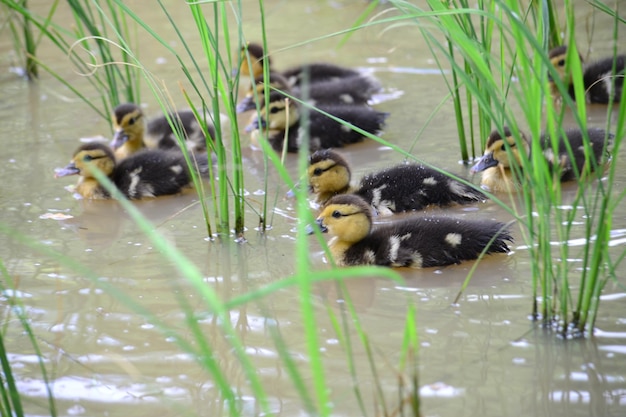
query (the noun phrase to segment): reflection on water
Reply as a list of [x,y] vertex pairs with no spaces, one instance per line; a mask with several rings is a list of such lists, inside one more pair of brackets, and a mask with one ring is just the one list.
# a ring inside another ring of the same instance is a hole
[[[191,354],[199,345],[186,322],[193,316],[232,388],[239,394],[244,415],[260,415],[260,404],[252,395],[243,369],[202,294],[171,265],[116,202],[75,200],[64,188],[68,183],[53,179],[53,168],[66,163],[80,138],[109,133],[109,127],[48,76],[32,87],[8,73],[0,74],[0,114],[6,142],[0,157],[4,179],[0,193],[3,222],[13,229],[12,237],[31,239],[64,257],[55,258],[12,240],[0,247],[0,257],[15,286],[1,295],[3,317],[8,321],[5,341],[29,415],[46,415],[46,392],[35,354],[9,307],[8,297],[20,299],[37,335],[61,415],[226,415],[224,403],[215,382]],[[397,407],[400,353],[407,309],[416,305],[420,348],[418,361],[425,416],[481,415],[598,416],[625,414],[626,383],[625,338],[626,314],[622,276],[607,282],[594,339],[564,342],[534,327],[530,320],[532,286],[528,250],[518,232],[512,254],[487,257],[478,265],[465,291],[460,290],[473,263],[423,270],[399,269],[402,280],[395,282],[376,276],[314,285],[312,299],[334,415],[362,415],[353,395],[355,379],[368,411],[380,408],[374,385],[379,382],[389,410]],[[301,48],[288,48],[302,40],[343,29],[363,11],[367,3],[342,1],[312,3],[267,1],[268,37],[279,69],[304,60],[329,60],[373,70],[390,93],[376,106],[391,114],[383,138],[413,152],[414,156],[477,182],[459,163],[451,104],[430,115],[448,91],[420,34],[405,27],[383,32],[372,28],[353,34],[344,48],[336,49],[337,38],[323,39]],[[275,171],[269,171],[268,199],[277,201],[268,234],[255,233],[259,218],[251,208],[247,213],[247,244],[209,242],[196,194],[191,193],[134,204],[165,238],[202,271],[203,283],[225,301],[294,275],[295,206]],[[305,414],[302,402],[280,355],[289,354],[307,387],[312,386],[298,290],[287,285],[257,302],[235,306],[229,317],[267,392],[270,412],[286,416]],[[369,141],[345,149],[356,176],[402,160],[402,156]],[[147,37],[142,39],[141,60],[175,91],[183,75],[166,53]],[[263,198],[265,162],[259,150],[244,148],[247,199],[257,211]],[[508,221],[511,216],[491,201],[444,211],[450,215]],[[579,237],[563,243],[555,235],[554,244],[571,246],[569,269],[583,268],[578,255],[582,242],[582,209],[573,223]],[[167,42],[176,39],[158,9],[141,8],[142,16],[162,31]],[[626,242],[626,217],[615,217],[609,246],[618,252]],[[241,26],[250,41],[259,37],[257,3],[249,2],[250,12]],[[354,308],[373,351],[365,351],[346,307]],[[310,257],[315,268],[328,269],[321,247],[312,240]],[[604,106],[589,107],[589,124],[602,127],[607,113]],[[561,211],[570,212],[576,185],[565,189]],[[184,6],[170,9],[178,22],[191,18]],[[190,20],[187,35],[194,47],[200,47]],[[290,156],[285,163],[295,180],[297,161]],[[597,40],[613,32],[596,24]],[[7,37],[0,42],[4,57],[12,47]],[[613,156],[613,162],[626,167],[623,154]],[[273,340],[278,334],[284,339],[283,353]],[[335,333],[338,322],[351,340]],[[350,373],[346,354],[354,359],[354,374]],[[377,367],[374,375],[367,359],[371,354]],[[619,173],[618,182],[626,183],[626,172]],[[511,202],[519,207],[524,203],[513,196]],[[87,82],[77,77],[77,87]],[[151,111],[157,108],[148,96]]]

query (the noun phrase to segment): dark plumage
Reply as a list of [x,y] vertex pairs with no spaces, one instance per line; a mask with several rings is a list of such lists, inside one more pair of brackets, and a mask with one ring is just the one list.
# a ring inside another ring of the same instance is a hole
[[[619,56],[603,58],[583,66],[583,83],[585,92],[586,102],[593,103],[607,104],[612,100],[616,103],[621,101],[624,81],[624,77],[626,74],[626,55],[617,55]],[[572,99],[575,99],[574,85],[570,74],[566,74],[566,66],[567,46],[563,45],[553,49],[549,53],[549,59],[565,83],[568,88],[568,92]],[[559,97],[560,93],[555,83],[551,79],[551,88],[554,96]]]
[[[241,48],[241,57],[240,74],[248,76],[255,79],[263,75],[265,65],[269,66],[270,72],[278,72],[286,79],[290,87],[300,86],[303,82],[312,83],[323,81],[335,80],[360,74],[358,70],[329,63],[309,63],[301,65],[282,71],[278,71],[272,68],[272,63],[270,57],[265,52],[261,44],[254,43],[249,43]],[[252,65],[250,66],[248,60],[248,54]]]
[[[362,74],[349,76],[336,80],[319,81],[291,88],[289,81],[282,75],[273,71],[269,75],[269,83],[270,87],[300,99],[305,99],[310,104],[318,106],[325,106],[339,104],[348,104],[363,105],[367,104],[374,94],[381,89],[380,83],[374,77]],[[264,101],[265,83],[263,74],[255,78],[246,96],[237,104],[237,112],[243,112],[255,109],[257,101],[262,107]]]
[[[286,147],[288,152],[297,152],[306,133],[301,126],[301,111],[299,105],[278,92],[271,92],[269,105],[261,110],[261,119],[255,119],[248,128],[252,133],[252,141],[258,141],[260,135],[265,134],[273,149],[282,151],[286,131],[288,128],[287,143]],[[308,114],[308,125],[309,149],[313,151],[324,148],[335,148],[363,141],[364,135],[336,121],[312,108]],[[320,109],[371,134],[378,134],[383,127],[388,113],[381,112],[366,106],[357,106],[346,105],[342,106],[319,106]]]
[[64,168],[56,170],[56,177],[75,175],[81,176],[75,191],[85,198],[91,199],[110,198],[110,194],[96,179],[91,172],[93,166],[109,177],[118,189],[129,199],[138,199],[178,193],[190,184],[191,178],[184,159],[181,153],[161,150],[142,150],[125,159],[116,165],[113,152],[109,147],[101,143],[89,143],[81,146],[76,150],[70,163]]
[[[578,180],[589,163],[589,172],[594,172],[601,164],[606,147],[612,136],[602,129],[596,128],[589,128],[587,132],[589,139],[589,147],[591,154],[587,155],[584,143],[584,135],[580,129],[569,129],[559,138],[557,154],[555,155],[550,138],[546,132],[539,139],[541,150],[551,170],[558,173],[561,182]],[[484,155],[472,168],[473,172],[483,172],[481,183],[492,192],[505,191],[513,191],[520,187],[522,178],[516,178],[511,169],[513,163],[521,170],[521,161],[522,155],[510,129],[505,127],[504,130],[505,138],[495,129],[490,135],[487,141]],[[524,149],[524,154],[529,155],[530,145],[524,134],[520,132]]]
[[421,210],[429,205],[446,206],[456,203],[465,204],[482,200],[486,197],[479,191],[429,167],[417,164],[402,164],[369,174],[362,178],[358,186],[350,187],[351,171],[345,159],[338,152],[326,149],[318,151],[311,155],[308,176],[310,186],[313,192],[317,194],[318,203],[324,203],[333,196],[338,194],[349,193],[360,196],[379,213],[396,212],[415,210]]
[[[111,145],[115,152],[116,159],[121,160],[146,147],[153,149],[178,149],[178,143],[174,133],[165,115],[154,117],[147,122],[147,131],[145,125],[143,112],[140,107],[132,103],[118,105],[114,110],[113,121],[115,132]],[[191,109],[182,111],[170,113],[170,117],[185,138],[188,150],[195,153],[200,153],[206,151],[206,138]],[[212,139],[215,135],[213,125],[207,120],[207,130]]]
[[338,195],[330,199],[317,219],[317,223],[323,232],[328,232],[335,237],[328,243],[333,257],[338,265],[378,265],[392,267],[406,267],[421,268],[450,265],[477,258],[486,247],[486,253],[505,253],[510,250],[506,242],[511,242],[512,238],[506,225],[496,221],[456,219],[447,217],[415,217],[378,225],[372,228],[372,219],[369,205],[361,198],[355,195]]

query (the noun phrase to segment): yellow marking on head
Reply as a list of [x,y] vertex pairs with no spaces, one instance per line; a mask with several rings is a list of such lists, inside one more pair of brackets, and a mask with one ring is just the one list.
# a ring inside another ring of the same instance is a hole
[[261,117],[267,124],[266,128],[273,130],[286,130],[287,126],[292,126],[299,121],[299,113],[296,105],[290,99],[283,99],[270,102],[268,106],[261,111]]
[[308,169],[308,175],[309,183],[314,193],[318,194],[318,202],[324,202],[337,193],[347,192],[350,184],[350,173],[347,167],[339,164],[335,161],[331,159],[326,159],[311,165]]
[[113,119],[113,123],[116,137],[119,135],[125,135],[127,138],[122,145],[115,150],[115,157],[120,160],[129,156],[145,147],[144,140],[144,132],[145,128],[144,123],[143,114],[139,108],[136,108],[128,113],[124,114],[119,121],[116,118],[114,114]]
[[333,204],[331,201],[323,210],[318,217],[318,221],[322,221],[323,225],[327,227],[329,233],[337,237],[337,241],[346,243],[353,244],[363,239],[369,234],[371,227],[371,220],[370,213],[365,211],[365,207],[359,205],[349,204]]
[[80,170],[80,175],[86,178],[93,178],[93,171],[94,167],[107,176],[111,175],[115,167],[115,160],[113,159],[111,154],[99,148],[96,149],[80,150],[74,156],[72,160],[77,168]]
[[241,61],[240,70],[239,68],[240,75],[243,75],[255,78],[263,74],[264,62],[268,58],[264,56],[264,51],[260,45],[252,43],[242,47],[240,57]]

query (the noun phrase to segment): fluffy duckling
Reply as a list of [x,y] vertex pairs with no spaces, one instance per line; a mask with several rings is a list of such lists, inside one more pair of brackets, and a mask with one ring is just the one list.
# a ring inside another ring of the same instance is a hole
[[[306,133],[300,123],[300,106],[293,100],[289,99],[280,92],[275,91],[270,94],[269,105],[260,110],[260,120],[256,117],[246,130],[251,131],[252,140],[256,142],[261,134],[265,134],[272,147],[277,151],[282,151],[286,135],[287,141],[286,148],[288,152],[297,152]],[[308,117],[308,134],[310,139],[309,148],[313,151],[324,148],[335,148],[362,141],[364,137],[361,133],[346,126],[311,108]],[[388,113],[380,112],[368,106],[361,106],[346,105],[338,106],[319,107],[320,109],[369,133],[377,134],[382,130]]]
[[[298,66],[280,72],[286,79],[290,87],[299,86],[304,82],[313,83],[324,81],[335,80],[352,76],[360,75],[359,71],[354,69],[328,63],[310,63]],[[255,43],[249,43],[241,48],[241,57],[240,74],[248,76],[255,79],[263,75],[265,65],[269,66],[270,72],[278,72],[272,66],[271,59],[265,52],[262,45]],[[249,55],[251,66],[248,64],[248,55]]]
[[477,258],[487,246],[486,253],[509,252],[507,241],[513,240],[505,224],[494,221],[457,219],[446,217],[413,217],[378,225],[372,229],[372,216],[369,205],[361,197],[354,195],[338,195],[330,199],[316,221],[322,232],[327,232],[334,236],[329,243],[330,250],[336,263],[341,266],[354,265],[377,265],[393,267],[406,267],[421,268],[450,265]]
[[[146,147],[153,149],[161,149],[165,150],[178,149],[178,144],[173,130],[164,115],[156,117],[148,121],[146,126],[143,113],[139,106],[132,103],[118,105],[114,110],[113,121],[115,132],[111,145],[114,150],[117,159],[121,160]],[[174,113],[170,113],[170,117],[179,123],[187,141],[187,146],[190,152],[199,153],[206,150],[206,139],[192,111],[188,109]],[[212,126],[207,126],[210,135],[214,138],[214,131]]]
[[[583,66],[583,82],[586,94],[586,101],[589,103],[596,103],[607,104],[612,98],[613,102],[620,102],[622,95],[624,80],[626,73],[626,55],[618,55],[618,56],[604,58]],[[549,57],[550,61],[566,84],[571,98],[575,99],[574,87],[571,79],[571,75],[565,75],[566,67],[567,46],[564,45],[553,49],[549,53]],[[551,90],[554,97],[560,97],[560,93],[554,81],[550,79]]]
[[75,191],[85,199],[103,199],[110,198],[110,194],[96,179],[91,172],[93,166],[109,177],[121,192],[129,199],[138,199],[179,193],[190,184],[191,179],[182,153],[159,150],[143,150],[132,155],[117,164],[113,152],[107,145],[93,142],[82,145],[75,152],[71,161],[66,167],[56,170],[55,178],[72,175],[81,175]]
[[377,213],[386,214],[414,210],[420,210],[430,205],[447,206],[456,203],[465,204],[482,200],[486,197],[479,191],[467,185],[461,183],[431,168],[417,164],[402,164],[369,174],[362,178],[358,186],[350,186],[351,170],[345,159],[338,152],[326,149],[317,151],[311,155],[308,171],[309,184],[313,193],[317,194],[318,203],[323,204],[335,195],[349,193],[361,196]]
[[[307,97],[307,102],[313,105],[322,105],[345,104],[366,105],[375,93],[381,90],[381,85],[376,78],[362,74],[342,78],[338,80],[327,80],[308,84],[306,92],[303,87],[290,87],[289,81],[282,75],[273,71],[269,75],[269,84],[271,89],[275,89],[299,98]],[[256,102],[264,103],[265,82],[263,74],[255,78],[246,96],[237,104],[237,112],[241,113],[256,108]]]
[[[481,185],[492,192],[511,192],[517,190],[521,185],[521,180],[515,177],[510,165],[514,164],[521,169],[521,159],[520,151],[509,128],[504,127],[504,137],[495,129],[488,138],[484,155],[471,169],[473,173],[482,172]],[[586,161],[583,132],[579,129],[569,129],[559,140],[558,154],[554,155],[550,137],[544,133],[540,139],[541,150],[551,169],[559,172],[561,182],[576,180],[585,167]],[[588,156],[591,162],[590,171],[593,172],[601,163],[606,144],[613,136],[598,128],[589,128],[588,132],[590,148],[593,154]],[[530,151],[530,144],[527,138],[520,132],[525,147],[524,151],[527,156]],[[572,155],[567,151],[570,147]],[[516,162],[510,161],[511,156]]]

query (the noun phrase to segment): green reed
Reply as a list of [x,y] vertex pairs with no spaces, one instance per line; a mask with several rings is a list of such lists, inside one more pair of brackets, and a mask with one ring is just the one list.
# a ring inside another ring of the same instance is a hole
[[[58,4],[56,0],[50,4],[47,16],[38,16],[28,8],[26,1],[18,2],[7,0],[0,0],[5,7],[23,18],[25,22],[37,28],[38,34],[29,25],[28,32],[27,51],[29,43],[32,50],[26,54],[32,65],[41,68],[71,91],[82,101],[103,118],[109,121],[112,108],[123,102],[139,102],[139,72],[133,64],[137,60],[124,48],[118,46],[133,36],[124,15],[112,0],[97,2],[86,0],[68,0],[67,4],[71,9],[74,19],[72,30],[68,30],[66,22],[59,23],[54,20]],[[59,62],[43,62],[35,54],[34,48],[45,40],[57,48],[61,62],[70,61],[76,72],[85,76],[93,91],[88,93],[78,88],[60,74]]]
[[[4,262],[0,261],[0,291],[6,299],[4,319],[5,323],[0,333],[0,415],[21,417],[28,414],[24,413],[21,395],[18,389],[11,364],[8,357],[10,352],[7,348],[6,331],[12,315],[17,319],[22,334],[26,335],[37,358],[37,362],[46,390],[48,411],[52,417],[57,415],[56,406],[52,391],[52,386],[38,342],[30,323],[24,306],[19,297],[13,296],[18,289],[13,279],[5,267]],[[0,226],[0,231],[5,232]]]
[[[526,130],[531,140],[531,149],[541,149],[539,139],[543,130],[551,136],[554,153],[558,147],[557,138],[564,134],[563,119],[566,111],[572,114],[579,128],[586,128],[585,101],[571,101],[563,83],[557,80],[564,98],[562,107],[552,100],[548,83],[548,72],[558,78],[547,58],[547,51],[556,44],[555,11],[553,2],[546,0],[525,5],[517,1],[499,0],[479,2],[476,8],[466,2],[428,0],[430,10],[422,10],[404,1],[391,1],[404,14],[403,18],[418,23],[428,21],[431,25],[421,25],[419,29],[429,42],[433,51],[444,55],[453,71],[451,88],[459,126],[466,129],[465,120],[476,118],[480,134],[484,139],[492,124],[500,130],[506,125],[513,131],[518,149],[524,149],[520,129]],[[601,169],[592,174],[587,171],[579,173],[579,191],[567,209],[561,207],[562,185],[541,152],[529,152],[512,171],[523,180],[520,207],[511,198],[511,206],[498,199],[494,200],[512,212],[519,223],[531,260],[533,275],[533,317],[563,336],[591,334],[603,286],[613,277],[626,252],[620,251],[615,258],[607,249],[612,216],[624,197],[612,188],[617,163],[612,163],[605,181],[600,179],[603,174]],[[567,31],[565,42],[571,45],[568,65],[576,82],[576,93],[583,97],[582,70],[575,51],[573,3],[566,1]],[[574,252],[568,242],[576,237],[571,226],[583,216],[586,243],[580,254]],[[623,22],[614,10],[597,0],[593,5],[615,17],[615,39]],[[618,118],[612,152],[619,150],[624,133],[623,120]],[[574,254],[584,260],[580,273],[571,270],[566,261]],[[466,90],[468,114],[461,114],[458,98],[462,89]],[[618,112],[623,118],[626,105],[622,102]],[[461,156],[466,159],[466,147],[461,143]],[[478,112],[475,116],[468,110],[478,105]],[[607,110],[607,127],[611,126],[609,106]]]
[[[230,233],[231,197],[234,214],[234,232],[239,238],[243,238],[244,224],[244,201],[243,168],[239,131],[237,126],[235,109],[237,86],[231,79],[232,62],[219,53],[220,49],[231,46],[230,40],[221,34],[229,32],[225,2],[214,2],[206,7],[211,11],[209,19],[204,16],[205,11],[200,3],[189,4],[189,9],[198,30],[198,35],[202,42],[202,55],[192,50],[165,6],[159,1],[160,7],[169,20],[183,46],[186,56],[179,54],[132,10],[121,1],[114,0],[119,8],[170,53],[174,56],[191,87],[191,91],[180,91],[191,108],[200,107],[202,111],[195,110],[197,119],[207,138],[208,158],[214,153],[216,161],[215,170],[211,169],[209,185],[211,192],[212,206],[207,205],[205,195],[200,184],[196,182],[196,188],[199,192],[209,235],[212,235],[209,211],[214,210],[216,231],[221,237]],[[166,114],[172,110],[171,97],[174,93],[170,92],[158,82],[150,72],[144,69],[143,74],[159,105]],[[215,138],[209,142],[207,128],[209,124],[215,128]],[[230,144],[223,141],[225,129],[231,134]],[[222,111],[229,121],[229,127],[223,126],[221,117]],[[184,137],[177,133],[179,143],[184,149]],[[197,106],[194,102],[202,104]],[[205,60],[204,65],[200,60]]]

